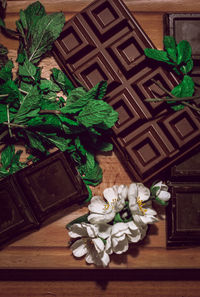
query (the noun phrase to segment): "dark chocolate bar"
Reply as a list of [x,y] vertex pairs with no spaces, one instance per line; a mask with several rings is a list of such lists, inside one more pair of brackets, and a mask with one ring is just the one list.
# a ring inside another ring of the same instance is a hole
[[[177,44],[178,43],[182,40],[187,40],[190,44],[192,48],[192,57],[194,62],[194,66],[191,75],[196,83],[198,84],[196,93],[200,94],[200,37],[200,14],[198,13],[174,13],[172,14],[165,14],[164,17],[164,34],[173,36],[176,40]],[[200,105],[200,101],[199,100],[195,102]]]
[[172,247],[192,245],[199,245],[200,243],[200,176],[200,153],[198,150],[195,154],[183,162],[177,164],[171,168],[171,181],[169,184],[169,189],[171,193],[171,200],[167,208],[167,246]]
[[0,211],[0,246],[22,235],[25,231],[29,231],[39,227],[45,222],[64,208],[71,204],[80,202],[87,198],[88,194],[86,187],[77,171],[73,162],[67,153],[55,152],[42,161],[33,164],[0,181],[0,200],[1,204]]
[[199,181],[200,183],[200,152],[196,152],[195,154],[188,158],[184,161],[180,163],[178,163],[171,168],[171,181],[194,182],[194,181],[198,182]]
[[169,204],[167,208],[167,248],[190,246],[195,245],[200,245],[200,184],[193,182],[188,183],[186,182],[170,182],[169,185],[169,189],[171,193],[171,198]]
[[119,119],[113,130],[113,140],[117,154],[125,167],[136,181],[149,182],[156,178],[162,172],[174,164],[182,157],[192,153],[193,149],[200,145],[200,122],[195,112],[187,108],[178,112],[172,111],[166,102],[146,102],[145,98],[164,97],[168,96],[157,85],[154,80],[170,91],[177,83],[176,78],[167,70],[144,55],[144,49],[154,47],[126,6],[121,0],[96,0],[65,24],[64,28],[53,49],[54,55],[58,63],[77,87],[79,81],[89,89],[102,80],[108,80],[107,101],[119,114]]

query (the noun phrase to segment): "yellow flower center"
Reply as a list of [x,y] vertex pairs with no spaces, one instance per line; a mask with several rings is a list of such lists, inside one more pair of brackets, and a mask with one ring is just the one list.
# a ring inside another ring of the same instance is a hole
[[142,201],[139,196],[138,196],[136,200],[139,208],[142,214],[145,215],[145,212],[148,210],[143,208],[143,206],[146,204],[143,202]]
[[111,206],[113,210],[115,207],[115,205],[117,201],[116,197],[115,199],[112,199],[111,204],[107,203],[105,203],[104,207],[104,211],[108,209],[110,205]]

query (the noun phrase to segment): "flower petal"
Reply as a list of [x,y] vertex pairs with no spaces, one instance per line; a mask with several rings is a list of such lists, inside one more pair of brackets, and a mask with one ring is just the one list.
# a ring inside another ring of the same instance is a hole
[[168,201],[171,197],[171,194],[169,192],[161,190],[158,196],[159,199],[164,201]]
[[145,208],[143,208],[144,210],[145,216],[153,216],[157,215],[157,213],[154,209],[150,208],[143,207]]
[[140,216],[140,218],[144,225],[145,224],[151,224],[157,222],[158,220],[156,217],[152,216]]
[[88,236],[89,238],[93,238],[97,236],[97,234],[98,230],[96,226],[91,224],[86,224],[85,222],[85,228],[86,226]]
[[118,196],[117,191],[118,187],[114,186],[116,187],[106,188],[103,192],[103,194],[105,198],[108,202],[108,204],[114,207],[115,202],[116,203]]
[[105,209],[106,203],[100,196],[95,196],[93,197],[92,198],[90,204],[88,206],[89,211],[95,213],[101,214],[104,213]]
[[112,226],[108,224],[98,224],[97,226],[98,232],[98,236],[99,236],[104,239],[108,238],[110,236],[111,232]]
[[113,249],[116,254],[121,254],[127,251],[128,249],[128,240],[126,236],[122,237],[124,238],[120,238],[123,240],[120,240],[113,245],[114,247]]
[[108,237],[106,241],[105,251],[109,254],[109,255],[113,253],[112,246],[111,237]]
[[101,258],[101,260],[103,267],[109,266],[108,265],[110,261],[110,258],[108,254],[105,252],[104,252]]
[[121,184],[118,188],[118,194],[119,198],[125,200],[127,198],[128,192],[128,187],[122,184],[122,186]]
[[92,241],[97,252],[98,253],[100,253],[104,251],[105,247],[103,242],[100,238],[96,238],[92,240]]
[[136,204],[138,193],[138,189],[136,183],[132,183],[132,185],[131,183],[128,189],[128,193],[129,205],[129,208],[131,204],[132,206]]
[[87,235],[86,227],[85,229],[82,225],[83,224],[78,223],[76,224],[72,224],[74,225],[70,226],[70,229],[68,233],[71,238],[75,238],[88,236]]
[[107,223],[111,221],[112,221],[115,216],[115,212],[113,209],[112,212],[108,213],[105,212],[104,214],[97,214],[93,213],[88,216],[88,221],[93,224],[96,224]]
[[141,201],[145,201],[149,199],[150,195],[150,190],[141,183],[137,183],[138,191],[138,196]]
[[87,248],[86,243],[82,240],[84,239],[78,239],[80,240],[76,240],[71,246],[72,252],[75,257],[80,257],[84,256],[87,252]]
[[111,230],[112,236],[116,236],[119,237],[126,233],[128,230],[128,224],[126,223],[121,222],[114,224],[112,227],[112,232]]

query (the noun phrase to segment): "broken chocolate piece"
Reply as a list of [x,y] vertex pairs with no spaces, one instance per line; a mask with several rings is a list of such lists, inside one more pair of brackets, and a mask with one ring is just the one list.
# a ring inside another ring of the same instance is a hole
[[200,245],[200,184],[193,182],[188,183],[184,182],[172,182],[168,184],[170,187],[169,189],[172,195],[169,204],[167,208],[167,248],[190,246],[195,245]]
[[88,192],[84,183],[75,167],[74,163],[67,153],[55,152],[42,161],[33,164],[0,181],[0,200],[1,204],[0,211],[0,245],[7,243],[22,235],[25,231],[29,231],[39,227],[50,218],[61,211],[66,207],[74,203],[78,203],[86,199],[88,195]]

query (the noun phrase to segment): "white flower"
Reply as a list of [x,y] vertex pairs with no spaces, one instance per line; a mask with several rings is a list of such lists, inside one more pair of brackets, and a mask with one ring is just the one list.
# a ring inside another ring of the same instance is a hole
[[88,221],[93,224],[97,224],[106,223],[112,221],[115,216],[116,212],[118,212],[122,210],[125,204],[125,200],[127,197],[128,188],[123,185],[119,185],[121,186],[114,186],[110,188],[105,189],[103,193],[105,199],[99,196],[95,196],[92,198],[90,203],[88,207],[90,214],[88,217]]
[[147,188],[141,183],[132,183],[129,187],[128,191],[129,207],[131,211],[133,219],[133,220],[137,225],[142,226],[146,224],[150,224],[155,222],[159,220],[154,216],[157,214],[156,211],[151,208],[151,201],[146,201],[149,199],[150,195],[150,190]]
[[161,200],[165,202],[166,202],[171,198],[171,194],[168,191],[168,186],[161,181],[159,182],[154,185],[153,185],[152,189],[151,189],[154,194],[154,190],[155,192],[155,196]]
[[98,266],[104,266],[104,267],[108,265],[110,260],[109,256],[106,252],[104,243],[101,238],[98,237],[98,233],[101,233],[104,237],[108,237],[110,234],[110,229],[103,225],[99,226],[94,225],[86,223],[82,223],[78,224],[75,224],[70,227],[69,236],[72,238],[77,238],[77,239],[71,246],[72,252],[75,257],[80,257],[85,256],[85,258],[86,262],[90,264],[94,263]]
[[[125,223],[121,222],[117,223],[112,226],[111,233],[106,242],[106,251],[108,254],[112,254],[113,252],[117,254],[121,254],[127,251],[128,250],[129,242],[137,242],[142,239],[146,232],[144,234],[144,231],[136,226],[136,224],[132,221]],[[141,234],[141,230],[143,231]]]

